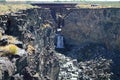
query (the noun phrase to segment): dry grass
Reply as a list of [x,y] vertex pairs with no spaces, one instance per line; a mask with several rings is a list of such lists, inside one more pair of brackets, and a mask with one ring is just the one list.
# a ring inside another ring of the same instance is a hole
[[91,4],[80,4],[75,6],[78,8],[105,8],[107,7],[101,5],[93,6],[89,5]]
[[34,53],[35,49],[32,45],[28,45],[27,48],[27,52],[30,54]]
[[5,35],[1,37],[3,37],[3,38],[7,39],[9,45],[10,44],[14,44],[17,40],[18,42],[17,38],[9,35]]
[[12,12],[16,12],[20,10],[25,10],[31,8],[35,8],[31,5],[27,4],[0,4],[0,15],[2,15],[7,14]]
[[2,37],[2,33],[0,31],[0,41]]
[[50,27],[50,24],[46,23],[45,25],[44,23],[42,27],[45,28]]
[[18,41],[16,37],[11,36],[7,36],[8,42],[10,44],[12,44],[16,42],[14,41]]
[[113,1],[111,2],[107,1],[101,2],[103,1],[85,1],[84,3],[84,1],[80,3],[75,7],[80,8],[120,8],[120,2],[116,1],[117,2]]
[[8,55],[6,54],[16,55],[17,51],[18,51],[18,47],[17,46],[13,44],[11,44],[4,46],[0,46],[0,52],[2,52],[2,55]]

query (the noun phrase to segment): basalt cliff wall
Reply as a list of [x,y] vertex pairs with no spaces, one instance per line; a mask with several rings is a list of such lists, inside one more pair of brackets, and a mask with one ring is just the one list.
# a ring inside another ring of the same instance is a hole
[[105,44],[108,48],[113,49],[119,49],[120,46],[118,45],[120,44],[119,40],[120,36],[119,37],[120,32],[120,28],[119,30],[120,24],[120,9],[118,8],[104,8],[100,9],[78,9],[72,10],[70,14],[67,14],[69,15],[65,17],[65,25],[62,30],[63,34],[65,37],[65,38],[67,44],[75,45],[73,44],[78,45],[88,42],[99,43],[101,43]]
[[[65,40],[65,50],[62,52],[66,54],[57,53],[55,50],[55,39],[57,24],[55,20],[51,14],[51,10],[47,8],[34,8],[32,9],[22,10],[15,13],[11,13],[6,15],[1,15],[0,18],[0,31],[4,34],[11,35],[16,37],[21,41],[23,42],[23,46],[26,50],[26,46],[30,44],[36,49],[36,52],[22,58],[18,59],[14,62],[15,66],[10,60],[9,59],[7,63],[12,63],[11,64],[16,67],[10,70],[6,67],[5,66],[6,70],[4,69],[0,69],[3,70],[3,74],[0,76],[2,80],[19,80],[17,79],[23,80],[27,80],[29,77],[29,80],[68,80],[72,79],[81,80],[87,80],[85,79],[92,80],[90,79],[97,80],[106,80],[112,78],[114,79],[112,80],[119,80],[120,74],[119,69],[120,71],[120,65],[119,63],[120,59],[119,55],[120,41],[120,9],[118,8],[113,8],[91,9],[62,9],[62,16],[64,16],[64,26],[60,29],[62,29],[62,34]],[[56,13],[59,13],[59,10],[56,9]],[[4,65],[0,65],[2,66],[7,65],[3,63]],[[8,73],[11,72],[11,74]]]
[[[23,49],[27,50],[27,46],[30,45],[32,45],[35,50],[35,52],[33,52],[25,56],[18,58],[6,59],[7,57],[7,55],[4,59],[4,57],[0,57],[1,68],[0,77],[1,80],[29,80],[58,80],[59,68],[59,63],[57,58],[55,54],[54,53],[54,37],[55,33],[54,30],[54,26],[49,22],[50,16],[49,12],[51,12],[47,9],[37,9],[39,8],[35,9],[22,10],[15,13],[12,13],[0,16],[1,21],[0,22],[0,30],[3,35],[9,35],[15,37],[22,42]],[[12,60],[15,59],[14,61]],[[6,62],[3,62],[4,61]]]

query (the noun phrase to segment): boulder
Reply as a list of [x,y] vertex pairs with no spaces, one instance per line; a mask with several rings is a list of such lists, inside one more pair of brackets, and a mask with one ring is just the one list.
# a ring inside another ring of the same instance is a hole
[[0,57],[0,80],[9,80],[15,72],[16,68],[16,66],[6,57]]

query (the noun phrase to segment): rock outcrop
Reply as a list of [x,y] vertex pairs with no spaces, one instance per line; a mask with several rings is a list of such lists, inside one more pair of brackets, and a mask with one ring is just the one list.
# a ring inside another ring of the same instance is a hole
[[9,80],[12,75],[14,75],[16,68],[16,66],[6,57],[0,57],[0,80]]
[[[59,63],[57,57],[55,56],[53,51],[54,47],[54,42],[53,44],[54,38],[54,26],[52,26],[50,22],[44,21],[44,16],[43,18],[39,20],[39,17],[41,17],[41,15],[37,15],[37,10],[38,11],[43,11],[43,13],[48,12],[49,12],[49,10],[33,9],[27,9],[29,10],[25,10],[10,14],[11,15],[1,16],[2,20],[0,23],[1,23],[1,32],[4,32],[1,34],[6,34],[11,36],[18,37],[16,38],[22,42],[22,47],[27,53],[27,55],[25,56],[20,57],[18,56],[13,56],[7,59],[1,59],[2,61],[6,61],[6,63],[2,62],[1,63],[0,65],[5,67],[1,67],[0,71],[2,75],[0,77],[1,80],[22,80],[58,80],[59,68]],[[14,44],[18,41],[12,41],[10,42],[15,42],[10,44]],[[1,45],[3,42],[2,40]],[[45,24],[49,24],[50,25],[48,25]],[[19,46],[21,45],[16,45]],[[6,58],[8,57],[7,55]],[[36,15],[34,15],[35,13]],[[6,39],[5,37],[4,39]],[[9,64],[6,64],[7,63]]]

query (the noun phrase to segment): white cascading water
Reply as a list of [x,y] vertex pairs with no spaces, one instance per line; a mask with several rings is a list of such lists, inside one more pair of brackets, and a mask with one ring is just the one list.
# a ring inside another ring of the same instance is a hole
[[57,43],[56,48],[64,48],[64,41],[62,40],[64,40],[63,37],[64,36],[58,35],[57,38]]

